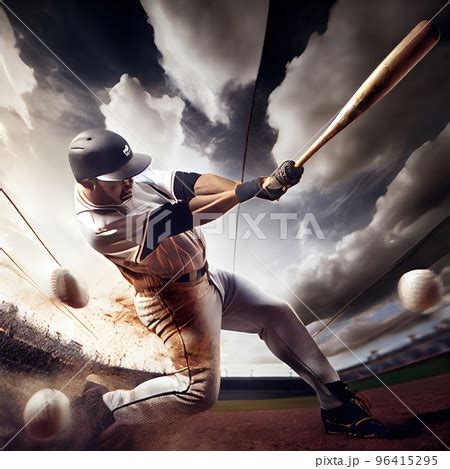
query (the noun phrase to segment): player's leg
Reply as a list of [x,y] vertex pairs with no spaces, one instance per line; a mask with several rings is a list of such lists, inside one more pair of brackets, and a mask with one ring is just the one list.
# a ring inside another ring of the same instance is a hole
[[347,388],[329,362],[317,346],[300,319],[289,304],[264,292],[244,278],[225,271],[217,270],[213,276],[223,299],[222,329],[252,333],[257,333],[266,343],[274,355],[287,364],[302,378],[315,389],[320,402],[322,419],[326,430],[331,433],[347,433],[364,437],[386,437],[386,427],[371,417],[368,410],[357,395]]
[[287,302],[267,294],[245,278],[222,270],[216,270],[213,278],[221,283],[223,295],[222,329],[258,334],[275,356],[290,366],[303,379],[316,390],[322,409],[336,407],[339,403],[325,384],[339,380],[337,373],[317,346],[300,319]]
[[201,281],[179,284],[175,283],[168,286],[159,294],[146,291],[137,293],[135,301],[136,310],[142,322],[162,339],[168,351],[177,372],[149,380],[130,390],[118,390],[105,394],[104,401],[113,412],[116,419],[121,423],[137,423],[166,421],[194,414],[206,410],[216,402],[220,384],[220,343],[221,303],[217,290],[210,285],[205,277]]

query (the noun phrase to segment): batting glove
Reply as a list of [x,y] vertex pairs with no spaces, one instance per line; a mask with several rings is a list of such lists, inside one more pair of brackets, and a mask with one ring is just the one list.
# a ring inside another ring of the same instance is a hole
[[[279,166],[271,177],[277,182],[279,186],[288,188],[293,186],[297,184],[300,180],[302,176],[304,171],[304,167],[296,167],[294,161],[290,160],[284,162]],[[269,184],[269,189],[271,186]]]

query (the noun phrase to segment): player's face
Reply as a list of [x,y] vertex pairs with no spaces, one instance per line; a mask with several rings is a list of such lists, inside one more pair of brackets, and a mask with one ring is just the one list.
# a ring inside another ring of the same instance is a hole
[[104,204],[120,204],[129,199],[132,195],[132,190],[133,180],[130,178],[120,181],[103,181],[97,180],[96,188],[97,196],[101,196],[101,198]]

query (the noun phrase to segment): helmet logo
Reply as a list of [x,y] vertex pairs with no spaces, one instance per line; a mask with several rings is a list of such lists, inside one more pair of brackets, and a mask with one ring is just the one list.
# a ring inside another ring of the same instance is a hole
[[123,153],[127,156],[129,156],[131,154],[131,150],[127,144],[126,144],[123,150]]

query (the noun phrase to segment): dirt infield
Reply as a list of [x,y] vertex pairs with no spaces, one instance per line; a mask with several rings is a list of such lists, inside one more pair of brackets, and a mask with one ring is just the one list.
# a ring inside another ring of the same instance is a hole
[[[427,425],[428,429],[386,388],[371,389],[363,392],[372,402],[374,416],[384,421],[392,430],[395,438],[391,440],[361,440],[343,436],[328,435],[324,433],[315,399],[311,397],[283,399],[267,399],[263,401],[220,401],[216,407],[205,413],[171,423],[166,421],[152,427],[120,427],[115,425],[107,430],[108,437],[100,449],[149,450],[445,450],[438,437],[448,446],[450,442],[450,374],[446,374],[390,386],[397,396]],[[89,435],[100,434],[96,432],[91,433],[89,421],[93,425],[95,421],[89,414],[82,419],[74,418],[70,426],[58,439],[41,442],[29,438],[26,432],[21,432],[8,446],[8,450],[49,450],[86,449],[91,440]],[[25,396],[19,396],[11,401],[18,408],[12,412],[5,408],[1,414],[2,426],[5,436],[14,434],[21,426],[21,410]],[[24,387],[23,392],[29,396],[31,390]],[[40,389],[39,383],[29,383]]]
[[[141,430],[133,434],[132,449],[187,450],[432,450],[445,450],[444,445],[421,423],[384,387],[363,392],[372,402],[374,416],[381,419],[392,428],[395,438],[391,440],[361,440],[348,437],[327,435],[323,432],[317,408],[308,408],[284,410],[228,411],[210,411],[183,421],[177,428],[160,428],[145,432]],[[446,444],[450,444],[450,374],[392,386],[391,388],[404,403]]]

